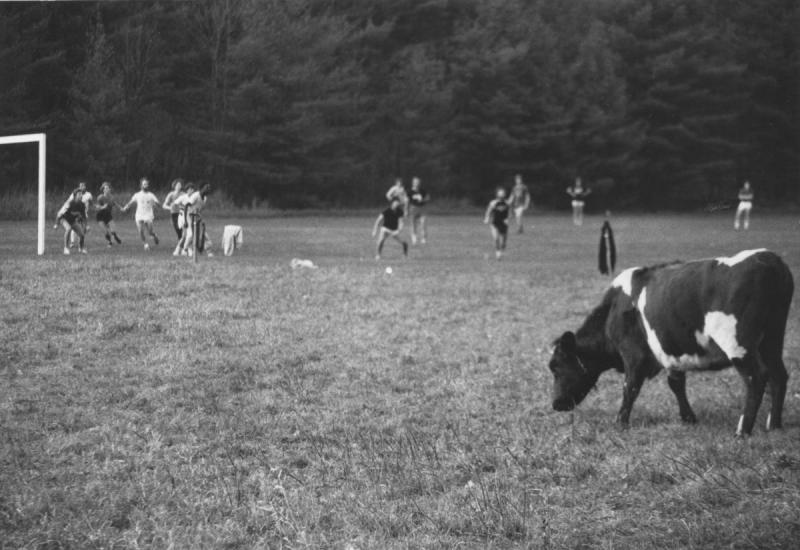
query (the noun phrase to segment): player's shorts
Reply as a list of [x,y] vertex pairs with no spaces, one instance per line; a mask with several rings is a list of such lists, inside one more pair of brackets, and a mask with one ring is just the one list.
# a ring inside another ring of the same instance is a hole
[[526,209],[522,206],[519,206],[514,208],[515,217],[518,218],[520,218],[524,212],[525,210]]
[[419,205],[409,205],[409,216],[413,219],[417,219],[421,218],[425,214],[423,206]]
[[750,211],[752,208],[752,201],[740,201],[737,210],[740,212]]
[[492,225],[501,235],[506,235],[508,231],[508,225],[507,223],[497,222],[493,222]]
[[573,200],[572,203],[572,207],[575,208],[583,207],[585,203],[581,200]]
[[134,221],[138,224],[143,223],[149,224],[153,224],[154,220],[154,217],[136,217]]
[[183,218],[182,213],[178,212],[174,212],[170,214],[173,227],[177,235],[180,236],[182,231],[183,225]]
[[102,223],[109,224],[112,220],[112,212],[108,211],[101,210],[96,213],[96,220],[98,223]]
[[[60,225],[66,230],[71,230],[73,225],[75,225],[76,221],[75,218],[72,218],[68,219],[62,216],[59,220]],[[72,221],[69,220],[71,219]]]

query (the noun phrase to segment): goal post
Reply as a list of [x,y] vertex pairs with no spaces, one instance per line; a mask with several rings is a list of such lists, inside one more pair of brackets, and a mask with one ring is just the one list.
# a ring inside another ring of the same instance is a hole
[[45,250],[45,217],[46,173],[46,133],[38,133],[36,134],[30,134],[6,136],[0,136],[0,145],[10,144],[33,143],[38,143],[38,232],[37,251],[38,255],[43,255]]

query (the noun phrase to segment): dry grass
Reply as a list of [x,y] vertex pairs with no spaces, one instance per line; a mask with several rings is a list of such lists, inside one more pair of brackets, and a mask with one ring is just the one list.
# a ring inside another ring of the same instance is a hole
[[[790,548],[800,535],[800,400],[798,303],[792,309],[786,352],[791,373],[783,431],[767,433],[760,427],[744,442],[733,438],[742,387],[734,372],[691,376],[688,390],[701,424],[684,427],[663,377],[647,383],[633,413],[630,431],[613,426],[622,380],[610,372],[575,414],[553,413],[549,405],[550,375],[546,368],[549,342],[564,329],[575,328],[608,283],[593,270],[598,220],[574,230],[563,217],[540,217],[523,237],[512,236],[506,262],[484,261],[490,240],[479,219],[432,219],[431,243],[404,262],[388,243],[389,260],[374,264],[369,234],[372,218],[298,218],[247,222],[244,253],[232,258],[203,259],[198,265],[170,257],[166,247],[147,256],[137,245],[130,224],[125,222],[121,249],[100,248],[100,236],[90,232],[90,256],[35,258],[34,224],[1,223],[0,393],[0,548],[253,548],[282,547],[385,548],[431,547],[632,548]],[[796,275],[800,272],[796,219],[756,219],[751,234],[734,234],[726,217],[619,218],[615,223],[623,265],[730,253],[762,245],[783,253]],[[289,258],[313,258],[321,269],[291,271]],[[50,251],[58,251],[58,234],[48,235]]]

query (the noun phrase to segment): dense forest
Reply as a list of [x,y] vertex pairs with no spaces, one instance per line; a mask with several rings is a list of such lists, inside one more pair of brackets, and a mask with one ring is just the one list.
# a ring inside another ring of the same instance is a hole
[[[578,175],[593,189],[596,207],[693,208],[733,198],[742,181],[750,179],[762,203],[797,202],[800,177],[800,13],[797,0],[227,0],[189,2],[3,3],[0,7],[0,134],[48,132],[48,182],[59,190],[85,177],[94,189],[103,178],[129,188],[144,174],[161,190],[175,177],[212,181],[239,205],[263,201],[282,207],[358,206],[376,203],[395,177],[420,176],[435,197],[484,201],[493,188],[522,172],[540,206],[564,202],[564,189]],[[0,187],[35,179],[35,147],[13,146],[0,150]]]

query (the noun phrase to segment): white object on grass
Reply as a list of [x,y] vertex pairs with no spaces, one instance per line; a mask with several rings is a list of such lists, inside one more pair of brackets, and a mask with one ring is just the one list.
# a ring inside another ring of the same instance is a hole
[[43,255],[45,250],[45,212],[46,174],[46,134],[42,133],[30,134],[6,136],[0,137],[0,145],[9,144],[31,143],[35,142],[38,143],[38,210],[37,255]]
[[292,269],[304,268],[313,269],[319,268],[311,260],[303,259],[293,258],[290,263]]
[[223,251],[225,256],[231,256],[236,248],[242,247],[243,241],[243,230],[241,226],[237,225],[225,225],[223,232],[222,243]]
[[385,273],[391,275],[393,273],[393,269],[389,266],[388,265],[385,269]]

